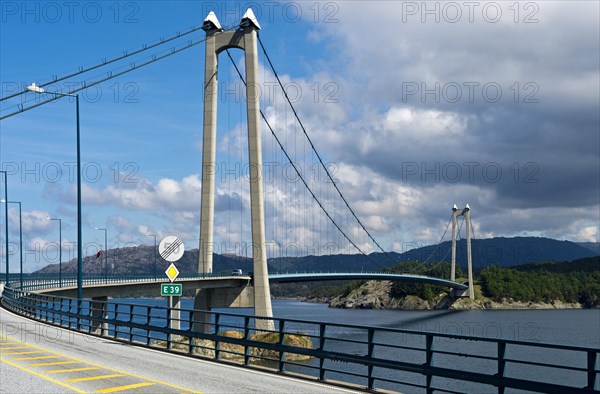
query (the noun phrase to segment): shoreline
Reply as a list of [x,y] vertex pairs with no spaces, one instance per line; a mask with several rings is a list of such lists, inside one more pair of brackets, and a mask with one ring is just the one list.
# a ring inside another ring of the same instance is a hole
[[[481,299],[471,300],[467,298],[459,298],[452,304],[445,307],[442,305],[444,300],[434,304],[428,302],[415,296],[408,296],[401,299],[391,299],[390,305],[379,305],[375,306],[366,301],[342,301],[341,297],[327,298],[329,297],[314,298],[299,296],[278,296],[271,299],[276,300],[295,301],[308,303],[325,304],[328,308],[345,309],[397,310],[415,311],[464,310],[550,310],[595,310],[600,308],[588,308],[579,303],[569,303],[558,300],[550,302],[523,302],[510,299],[499,302],[488,299]],[[164,297],[124,297],[128,298],[151,299],[158,300],[166,298]],[[182,297],[182,299],[193,300],[193,297]],[[340,300],[334,305],[331,304],[339,298]]]
[[[334,299],[312,298],[297,296],[295,297],[274,297],[275,300],[285,300],[312,303],[327,304],[329,308],[344,309],[361,309],[384,310],[405,310],[409,311],[444,310],[572,310],[589,309],[591,310],[599,308],[585,308],[579,303],[569,303],[558,300],[549,303],[543,302],[524,302],[512,300],[506,300],[502,302],[498,302],[491,300],[471,300],[467,298],[461,298],[447,308],[437,307],[426,301],[427,300],[418,299],[417,303],[423,306],[417,307],[409,301],[409,305],[403,305],[402,300],[396,305],[378,307],[374,307],[360,303],[344,303],[333,306],[331,304]],[[413,300],[418,297],[410,296]]]

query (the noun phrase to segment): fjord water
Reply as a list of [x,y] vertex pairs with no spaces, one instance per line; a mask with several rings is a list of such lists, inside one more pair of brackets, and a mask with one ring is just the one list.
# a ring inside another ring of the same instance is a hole
[[[342,309],[328,308],[327,304],[317,304],[295,301],[278,300],[273,303],[274,313],[276,317],[315,320],[335,323],[354,324],[490,338],[600,348],[600,310],[581,309],[561,310],[492,310],[436,311],[370,310]],[[513,377],[529,379],[534,372],[546,382],[559,384],[585,386],[585,373],[569,371],[556,371],[528,365],[508,364],[505,372]],[[547,362],[568,366],[586,367],[585,354],[575,354],[558,350],[543,350],[509,347],[506,358],[517,356],[527,360]],[[465,342],[457,343],[451,340],[434,341],[434,348],[476,354],[496,355],[496,346],[490,343],[470,342],[467,349]],[[496,361],[479,361],[474,365],[465,358],[437,356],[436,365],[481,372],[496,368]],[[438,387],[463,392],[497,392],[496,388],[490,386],[483,388],[479,385],[434,378],[434,384]],[[424,340],[403,336],[385,334],[376,338],[376,342],[391,343],[400,340],[402,345],[423,348]],[[413,387],[383,383],[383,387],[396,391],[411,393],[422,391]],[[365,333],[338,332],[340,338],[365,340]],[[421,357],[413,356],[409,353],[397,353],[401,361],[424,362]],[[406,374],[405,381],[423,384],[424,380],[421,376]],[[353,352],[352,344],[336,342],[339,351]],[[385,377],[390,373],[381,372],[378,376]],[[506,389],[507,393],[517,391]],[[357,378],[357,383],[365,384]],[[596,368],[600,368],[599,359]],[[596,390],[600,387],[597,381]]]
[[[303,302],[294,300],[273,300],[274,317],[344,324],[361,325],[500,339],[600,348],[600,310],[517,310],[421,311],[334,309],[324,304]],[[563,373],[550,372],[540,367],[508,364],[506,371],[511,377],[528,378],[531,373],[541,374],[543,381],[562,384],[572,384],[584,386],[586,374],[570,371]],[[521,349],[517,347],[509,350],[507,357],[520,356],[533,361],[550,357],[549,362],[570,366],[586,367],[586,359],[564,351],[552,351],[536,355],[537,349]],[[456,348],[465,344],[447,340],[436,341],[434,347],[438,349],[496,356],[496,346],[490,343],[468,342],[470,348]],[[437,355],[436,365],[474,371],[494,369],[497,362],[483,360],[477,365],[467,364],[467,359]],[[482,392],[482,386],[433,378],[436,386],[461,392]],[[349,342],[331,341],[327,349],[363,355],[364,350]],[[365,340],[365,333],[349,329],[339,329],[326,335],[347,340]],[[398,378],[398,374],[402,374],[402,380],[423,385],[424,376],[383,370],[377,376]],[[419,392],[422,390],[409,386],[382,382],[380,387],[403,392]],[[166,306],[166,301],[158,299],[128,299],[119,301],[138,304]],[[422,353],[418,355],[394,350],[402,361],[422,363]],[[382,333],[375,338],[377,342],[398,345],[399,335]],[[423,348],[423,338],[401,337],[402,345]],[[365,379],[327,374],[328,379],[350,380],[358,384],[365,385]],[[290,365],[287,370],[308,374],[316,374],[316,370]],[[244,314],[253,314],[251,309],[220,309],[215,311]],[[330,367],[350,371],[354,368],[362,374],[365,368],[344,364]],[[192,300],[183,299],[181,307],[185,309],[194,307]],[[303,364],[317,366],[319,361],[311,360]],[[489,392],[498,392],[495,388],[489,386]],[[394,358],[396,354],[387,354],[386,357]]]
[[600,348],[600,309],[532,310],[478,310],[456,311],[424,311],[345,309],[328,308],[327,304],[322,304],[288,300],[274,300],[273,305],[275,317],[313,320],[334,323],[366,325],[384,327],[428,331],[439,333],[538,342]]

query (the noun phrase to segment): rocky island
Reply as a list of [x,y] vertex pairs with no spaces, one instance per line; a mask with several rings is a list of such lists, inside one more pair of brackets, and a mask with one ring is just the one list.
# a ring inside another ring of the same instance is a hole
[[426,300],[415,295],[406,295],[398,298],[391,296],[392,282],[388,281],[378,282],[370,280],[347,295],[334,297],[328,304],[332,308],[355,309],[380,309],[403,310],[427,310],[448,309],[452,310],[487,309],[491,310],[514,309],[575,309],[584,307],[580,302],[566,302],[559,300],[548,302],[528,302],[516,301],[510,298],[497,301],[481,296],[481,291],[474,301],[464,297],[452,301],[446,293],[441,293],[432,301]]

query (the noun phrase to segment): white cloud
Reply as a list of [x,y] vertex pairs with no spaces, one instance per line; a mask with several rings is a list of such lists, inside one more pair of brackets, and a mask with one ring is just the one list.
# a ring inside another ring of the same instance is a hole
[[444,111],[427,110],[423,110],[407,107],[392,107],[384,116],[383,129],[390,133],[394,133],[403,138],[426,139],[436,138],[437,139],[442,138],[446,139],[458,137],[465,131],[467,124],[467,120],[458,114]]
[[578,239],[585,242],[598,242],[598,226],[588,226],[583,228],[579,231],[576,233]]
[[141,177],[135,184],[116,183],[103,188],[95,188],[89,185],[82,185],[82,191],[84,203],[94,205],[113,205],[129,209],[163,211],[170,209],[179,210],[191,210],[199,208],[199,204],[201,184],[198,175],[189,175],[180,180],[165,178],[160,179],[155,183]]
[[10,231],[14,234],[18,234],[20,220],[22,225],[23,234],[42,235],[53,230],[56,223],[46,219],[49,215],[48,212],[35,210],[29,211],[21,211],[21,217],[19,217],[19,209],[12,207],[8,209],[10,224]]

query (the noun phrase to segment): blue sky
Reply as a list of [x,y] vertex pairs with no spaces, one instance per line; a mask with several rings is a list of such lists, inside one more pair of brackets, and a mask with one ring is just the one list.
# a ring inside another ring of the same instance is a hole
[[[470,203],[477,237],[532,235],[579,241],[598,241],[600,160],[598,3],[594,2],[477,2],[470,8],[461,3],[432,2],[426,10],[420,2],[320,2],[252,2],[262,29],[260,35],[297,108],[301,119],[353,208],[384,249],[400,251],[439,240],[449,219],[451,205]],[[81,93],[82,159],[84,163],[84,238],[87,254],[93,254],[105,236],[93,227],[107,227],[110,247],[153,243],[150,234],[182,236],[187,248],[196,248],[199,224],[204,48],[202,44]],[[250,2],[76,2],[70,7],[61,2],[1,2],[0,71],[3,98],[15,88],[96,63],[200,25],[209,11],[213,9],[224,27],[237,24]],[[57,223],[44,220],[47,215],[62,218],[64,247],[76,239],[73,170],[75,158],[74,104],[67,98],[0,121],[0,161],[9,174],[9,200],[22,201],[26,272],[56,261]],[[223,252],[245,254],[239,245],[249,241],[248,183],[243,170],[246,161],[245,112],[240,83],[226,56],[220,56],[216,239]],[[347,242],[333,230],[291,173],[265,181],[267,238],[274,256],[304,253],[352,252]],[[351,237],[365,252],[376,248],[358,228],[320,172],[295,120],[278,93],[272,96],[274,78],[262,55],[260,76],[264,90],[261,106],[316,192]],[[290,170],[263,123],[263,155],[270,168]],[[18,240],[18,214],[13,204],[9,213],[10,241]],[[128,60],[85,75],[90,79],[129,65]],[[2,102],[2,115],[20,101]],[[235,60],[244,69],[240,51],[232,51]],[[200,40],[205,34],[200,30],[189,37]],[[170,48],[170,44],[135,59]],[[27,93],[26,99],[40,99]]]

